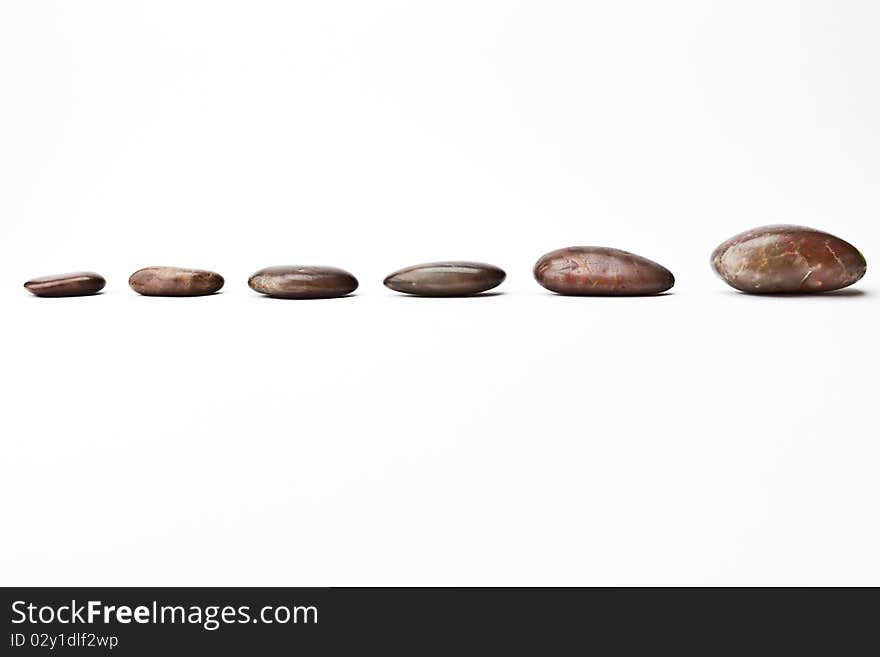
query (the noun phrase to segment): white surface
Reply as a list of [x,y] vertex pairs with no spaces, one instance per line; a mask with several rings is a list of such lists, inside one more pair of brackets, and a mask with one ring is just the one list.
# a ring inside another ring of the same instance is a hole
[[[806,298],[759,298],[736,294],[711,274],[707,260],[714,245],[744,228],[784,220],[826,229],[861,247],[871,264],[880,245],[878,40],[880,5],[870,2],[247,2],[6,2],[0,4],[0,312],[3,318],[0,582],[7,584],[339,585],[344,584],[880,584],[876,409],[878,292],[873,271],[851,292]],[[531,280],[531,265],[545,251],[572,244],[614,245],[653,258],[673,270],[680,281],[669,296],[643,299],[575,299],[548,295]],[[435,259],[481,259],[508,269],[501,296],[444,300],[400,297],[381,287],[382,276],[401,266]],[[350,269],[362,282],[357,297],[305,302],[264,299],[246,288],[247,275],[262,266],[287,263],[330,264]],[[154,264],[212,268],[228,278],[222,295],[190,300],[138,298],[125,284],[132,270]],[[86,299],[40,300],[19,288],[31,276],[94,268],[111,281],[104,295]]]

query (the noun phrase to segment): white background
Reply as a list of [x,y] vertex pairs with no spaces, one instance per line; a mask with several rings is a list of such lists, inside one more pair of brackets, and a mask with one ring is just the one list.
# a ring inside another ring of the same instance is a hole
[[[773,222],[796,222],[828,230],[858,245],[871,263],[880,251],[880,4],[872,1],[626,2],[399,1],[231,2],[54,2],[7,0],[0,4],[0,435],[0,581],[5,584],[171,585],[880,584],[877,287],[872,271],[851,291],[807,298],[748,297],[715,279],[707,260],[715,245],[739,230]],[[655,259],[675,271],[675,293],[655,299],[581,299],[552,296],[531,280],[531,266],[543,252],[576,243],[619,247]],[[381,287],[382,276],[399,267],[440,258],[495,262],[510,273],[498,296],[445,300],[401,297]],[[249,273],[274,264],[329,264],[352,270],[362,283],[353,298],[307,302],[267,300],[246,288]],[[222,295],[196,299],[139,298],[125,284],[130,273],[148,264],[211,268],[228,278]],[[81,269],[96,269],[110,280],[105,294],[90,299],[34,299],[20,287],[29,277]]]

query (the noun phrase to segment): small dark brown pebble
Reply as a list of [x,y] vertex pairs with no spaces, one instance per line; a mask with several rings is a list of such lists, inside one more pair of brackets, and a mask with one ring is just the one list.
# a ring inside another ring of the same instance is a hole
[[866,272],[867,264],[863,255],[851,244],[830,234],[802,226],[786,225],[773,225],[753,229],[732,237],[714,250],[711,260],[714,271],[729,285],[741,291],[756,294],[789,293],[811,293],[831,291],[847,287],[861,279]]
[[477,262],[448,261],[416,265],[402,269],[391,274],[384,279],[384,285],[398,292],[421,296],[437,297],[468,296],[478,294],[496,287],[506,278],[506,273],[501,269],[492,265]]
[[272,297],[288,299],[313,299],[341,297],[356,291],[359,282],[352,274],[339,268],[322,266],[275,266],[262,269],[254,273],[248,280],[248,284],[253,290]]
[[542,256],[534,266],[534,276],[538,283],[547,289],[563,295],[590,296],[622,296],[651,295],[661,293],[673,287],[675,280],[673,274],[663,266],[646,258],[624,251],[612,248],[582,246],[559,249]]
[[168,267],[149,267],[137,271],[129,278],[129,285],[136,293],[146,296],[184,297],[212,295],[224,286],[224,278],[219,274],[208,270]]
[[40,277],[27,281],[23,286],[29,291],[39,297],[68,297],[94,295],[105,287],[107,281],[100,275],[93,272],[76,272]]

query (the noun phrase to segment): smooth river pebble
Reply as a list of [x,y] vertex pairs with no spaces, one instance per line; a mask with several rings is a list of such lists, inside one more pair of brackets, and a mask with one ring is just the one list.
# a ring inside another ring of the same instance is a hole
[[824,232],[801,226],[787,225],[773,225],[753,229],[732,237],[715,249],[711,259],[714,270],[729,285],[741,291],[758,294],[781,293],[811,293],[836,290],[852,285],[864,276],[867,267],[866,260],[858,250],[846,241]]
[[358,288],[358,280],[347,271],[335,267],[315,266],[275,266],[262,269],[254,273],[248,280],[248,285],[255,291],[273,297],[289,299],[312,299],[341,297],[351,293]]
[[220,290],[224,284],[224,278],[219,274],[208,270],[168,267],[148,267],[135,272],[129,279],[129,285],[137,293],[148,296],[185,297],[211,295]]
[[643,257],[614,248],[580,246],[560,249],[541,256],[534,268],[534,278],[546,289],[565,295],[592,296],[626,296],[659,294],[673,287],[675,280],[671,272],[659,264]]
[[416,265],[399,270],[384,278],[384,285],[395,291],[415,295],[437,297],[466,296],[478,294],[496,287],[506,278],[506,273],[501,269],[492,265],[477,262],[448,261]]
[[38,297],[66,297],[94,295],[105,287],[107,281],[100,275],[93,272],[76,272],[35,278],[26,282],[23,287]]

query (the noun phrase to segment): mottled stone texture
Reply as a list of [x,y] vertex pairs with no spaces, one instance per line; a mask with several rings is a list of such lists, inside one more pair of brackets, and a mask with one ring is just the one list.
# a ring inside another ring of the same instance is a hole
[[447,261],[416,265],[402,269],[391,274],[384,279],[384,285],[398,292],[422,296],[442,297],[475,295],[497,287],[506,277],[506,273],[501,269],[492,265],[477,262]]
[[565,295],[592,296],[621,296],[650,295],[663,292],[671,288],[675,282],[673,274],[663,266],[646,258],[617,249],[602,247],[579,246],[560,249],[549,253],[540,258],[534,268],[535,279],[546,289]]
[[144,296],[161,296],[180,297],[201,296],[214,294],[224,286],[224,279],[220,274],[206,270],[170,267],[149,267],[136,272],[129,278],[129,285],[135,291]]
[[39,297],[66,297],[94,295],[105,287],[107,281],[100,275],[93,272],[76,272],[42,277],[29,280],[23,285],[27,290]]
[[753,229],[730,238],[714,250],[711,261],[713,268],[723,280],[733,287],[744,292],[760,294],[781,293],[813,293],[840,289],[853,284],[864,276],[867,266],[865,259],[857,249],[847,242],[830,234],[805,227],[789,225],[772,225]]
[[311,299],[340,297],[350,294],[358,288],[358,281],[352,274],[340,268],[320,266],[276,266],[262,269],[253,274],[248,281],[249,286],[256,291],[273,297],[289,299]]

